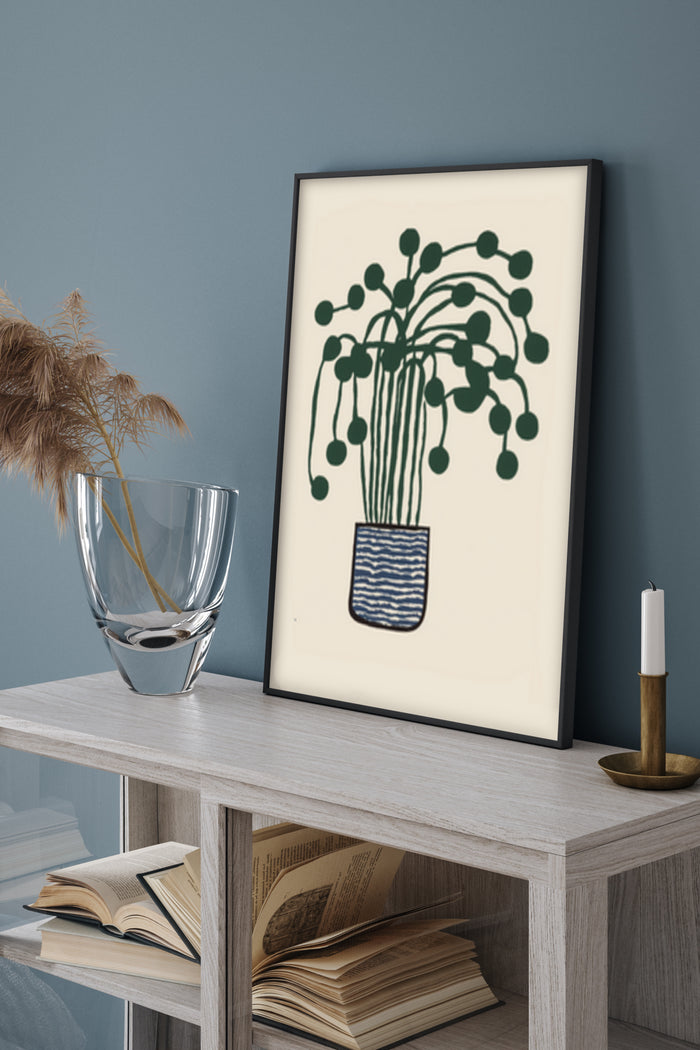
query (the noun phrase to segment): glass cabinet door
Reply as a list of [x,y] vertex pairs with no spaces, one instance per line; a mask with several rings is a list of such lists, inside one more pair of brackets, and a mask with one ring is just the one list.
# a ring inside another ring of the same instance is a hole
[[[111,855],[120,851],[120,776],[5,748],[0,748],[0,933],[16,926],[40,922],[42,917],[23,908],[35,900],[47,872],[87,859]],[[120,1000],[0,957],[0,1050],[124,1050],[124,1003]]]

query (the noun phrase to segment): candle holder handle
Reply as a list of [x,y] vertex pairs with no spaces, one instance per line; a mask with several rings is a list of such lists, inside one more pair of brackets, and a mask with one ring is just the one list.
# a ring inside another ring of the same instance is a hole
[[641,738],[641,773],[647,776],[664,776],[666,769],[666,681],[669,673],[658,675],[650,675],[639,672],[640,688]]

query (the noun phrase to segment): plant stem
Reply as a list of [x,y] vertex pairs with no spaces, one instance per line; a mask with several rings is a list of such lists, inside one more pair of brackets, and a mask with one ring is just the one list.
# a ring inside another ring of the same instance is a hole
[[[142,565],[137,554],[129,542],[127,537],[104,497],[101,497],[101,504],[105,514],[115,530],[120,540],[131,558],[140,570],[143,571]],[[155,578],[151,577],[152,583],[158,592],[173,609],[173,610],[179,612],[183,611],[173,601]],[[91,479],[90,484],[93,491],[97,496],[96,486]]]
[[122,543],[143,574],[146,581],[161,612],[165,611],[168,604],[177,613],[182,612],[181,608],[175,603],[158,583],[149,570],[140,538],[126,478],[122,470],[118,455],[97,408],[88,395],[85,399],[86,406],[100,432],[121,483],[127,513],[134,543],[135,551],[131,546],[113,514],[102,497],[102,504]]

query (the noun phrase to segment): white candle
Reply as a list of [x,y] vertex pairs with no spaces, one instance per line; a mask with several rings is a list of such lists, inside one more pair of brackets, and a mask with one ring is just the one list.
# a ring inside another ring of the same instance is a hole
[[664,591],[657,588],[652,584],[650,589],[643,590],[641,596],[641,673],[649,675],[662,675],[666,673],[665,652],[664,599]]

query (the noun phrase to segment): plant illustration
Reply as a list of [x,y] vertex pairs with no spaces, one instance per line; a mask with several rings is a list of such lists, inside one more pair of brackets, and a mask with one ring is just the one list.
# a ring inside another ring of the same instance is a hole
[[[508,482],[520,469],[514,441],[531,442],[539,432],[539,417],[533,412],[522,368],[524,362],[535,365],[545,362],[549,352],[548,339],[529,325],[534,297],[523,283],[531,273],[534,259],[528,250],[504,251],[495,232],[484,230],[475,239],[446,248],[434,240],[422,247],[418,230],[407,227],[398,238],[398,250],[405,261],[392,279],[378,261],[366,266],[362,282],[350,285],[345,303],[319,302],[315,309],[315,324],[327,331],[312,396],[308,454],[308,476],[312,496],[320,502],[328,497],[330,472],[355,455],[359,466],[364,522],[375,526],[418,527],[422,519],[425,470],[442,476],[450,465],[449,443],[462,438],[452,430],[458,418],[486,412],[494,443],[494,463],[497,476]],[[319,434],[320,408],[332,404],[331,434]],[[369,584],[379,581],[388,567],[372,568]],[[359,327],[347,323],[351,314],[358,313]]]
[[[64,527],[68,518],[68,481],[73,472],[100,474],[106,467],[125,479],[119,457],[127,441],[142,449],[151,435],[166,427],[184,434],[187,425],[173,404],[160,394],[142,394],[137,380],[130,374],[114,369],[93,330],[85,301],[77,289],[67,297],[50,324],[43,327],[31,323],[6,293],[0,288],[0,468],[10,474],[16,471],[25,473],[41,493],[47,491],[55,506],[59,529]],[[142,571],[162,612],[167,606],[180,611],[149,571],[131,509],[127,481],[122,482],[132,535],[127,537],[103,499],[103,508],[129,554]]]

